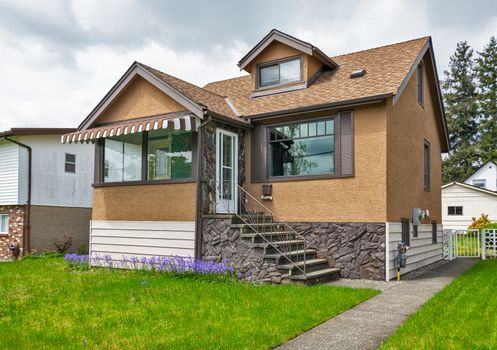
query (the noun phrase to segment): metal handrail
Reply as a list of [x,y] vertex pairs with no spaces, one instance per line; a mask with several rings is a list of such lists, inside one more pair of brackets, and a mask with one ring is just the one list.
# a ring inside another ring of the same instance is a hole
[[[284,258],[294,267],[299,270],[302,274],[306,275],[307,244],[303,236],[301,235],[286,222],[279,220],[277,216],[273,212],[247,191],[241,185],[236,185],[238,198],[237,197],[238,208],[231,208],[222,201],[221,204],[228,213],[235,215],[256,234],[260,237]],[[303,244],[303,269],[298,265],[299,261],[299,244]],[[295,255],[296,261],[294,259],[292,238],[298,238],[303,241],[297,243],[297,251]],[[257,210],[250,210],[248,203],[249,198],[255,203],[256,207],[262,208],[263,212]],[[272,241],[272,237],[276,237],[278,241]],[[270,240],[265,236],[269,233]],[[215,187],[220,190],[219,184]],[[280,227],[287,229],[282,231]],[[291,234],[284,234],[289,231]],[[269,227],[269,231],[265,230]],[[229,186],[233,185],[231,182]],[[216,201],[218,197],[216,194]]]

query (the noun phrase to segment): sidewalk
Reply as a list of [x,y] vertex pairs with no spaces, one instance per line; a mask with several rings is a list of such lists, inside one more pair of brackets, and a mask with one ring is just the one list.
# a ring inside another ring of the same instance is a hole
[[455,278],[471,268],[480,259],[476,258],[460,258],[445,264],[414,279],[400,282],[389,282],[358,280],[341,280],[330,283],[330,285],[342,285],[359,288],[370,288],[382,290],[380,294],[295,338],[277,348],[281,350],[294,349],[375,349],[387,338],[392,334],[394,330],[429,299],[448,284]]

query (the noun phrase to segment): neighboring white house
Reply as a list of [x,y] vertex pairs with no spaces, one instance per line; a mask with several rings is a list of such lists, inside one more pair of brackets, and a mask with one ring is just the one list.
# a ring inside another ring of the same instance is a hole
[[[0,132],[0,259],[10,258],[9,243],[16,241],[21,249],[54,249],[53,241],[66,235],[73,238],[73,250],[88,243],[89,223],[91,218],[93,170],[94,166],[94,144],[63,145],[60,141],[61,135],[75,129],[16,128],[5,132]],[[30,166],[28,146],[31,150],[31,166]],[[29,178],[31,168],[31,187]]]
[[478,187],[464,183],[454,182],[442,186],[442,221],[444,229],[465,229],[472,223],[472,217],[478,217],[482,214],[488,214],[491,221],[497,221],[497,192]]
[[497,191],[497,165],[494,161],[489,161],[478,169],[475,173],[465,180],[464,183],[470,185],[478,187],[484,188],[491,191]]

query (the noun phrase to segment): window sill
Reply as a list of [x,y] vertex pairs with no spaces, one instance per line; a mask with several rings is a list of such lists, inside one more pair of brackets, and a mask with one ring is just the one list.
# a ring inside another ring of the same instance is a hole
[[253,98],[276,94],[288,92],[305,89],[307,86],[307,81],[297,81],[295,82],[273,85],[265,87],[259,88],[253,91],[252,92],[250,97]]
[[350,178],[354,177],[354,174],[350,175],[325,174],[319,175],[313,175],[291,176],[269,177],[264,180],[260,181],[252,181],[252,183],[261,183],[282,182],[305,181],[313,180],[334,179]]
[[9,233],[0,232],[0,237],[5,237],[9,236]]
[[134,186],[149,185],[172,184],[191,183],[196,183],[195,178],[185,178],[187,179],[165,180],[142,181],[113,182],[107,183],[95,183],[92,185],[94,188],[107,187]]

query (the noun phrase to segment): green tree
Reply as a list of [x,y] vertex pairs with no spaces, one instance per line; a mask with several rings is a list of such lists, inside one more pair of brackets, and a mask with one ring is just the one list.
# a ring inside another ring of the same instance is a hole
[[449,134],[449,141],[451,146],[452,152],[444,161],[442,166],[444,183],[455,181],[462,181],[470,175],[479,163],[479,158],[475,146],[477,140],[478,122],[478,110],[476,84],[475,81],[476,75],[474,67],[473,51],[465,40],[457,44],[455,52],[450,58],[448,70],[444,71],[445,78],[442,84],[443,97],[444,101]]
[[484,47],[483,51],[479,52],[479,56],[476,61],[476,70],[478,81],[478,94],[479,109],[481,118],[479,126],[479,142],[478,147],[482,163],[492,160],[497,160],[497,41],[495,37],[491,37],[488,45]]

